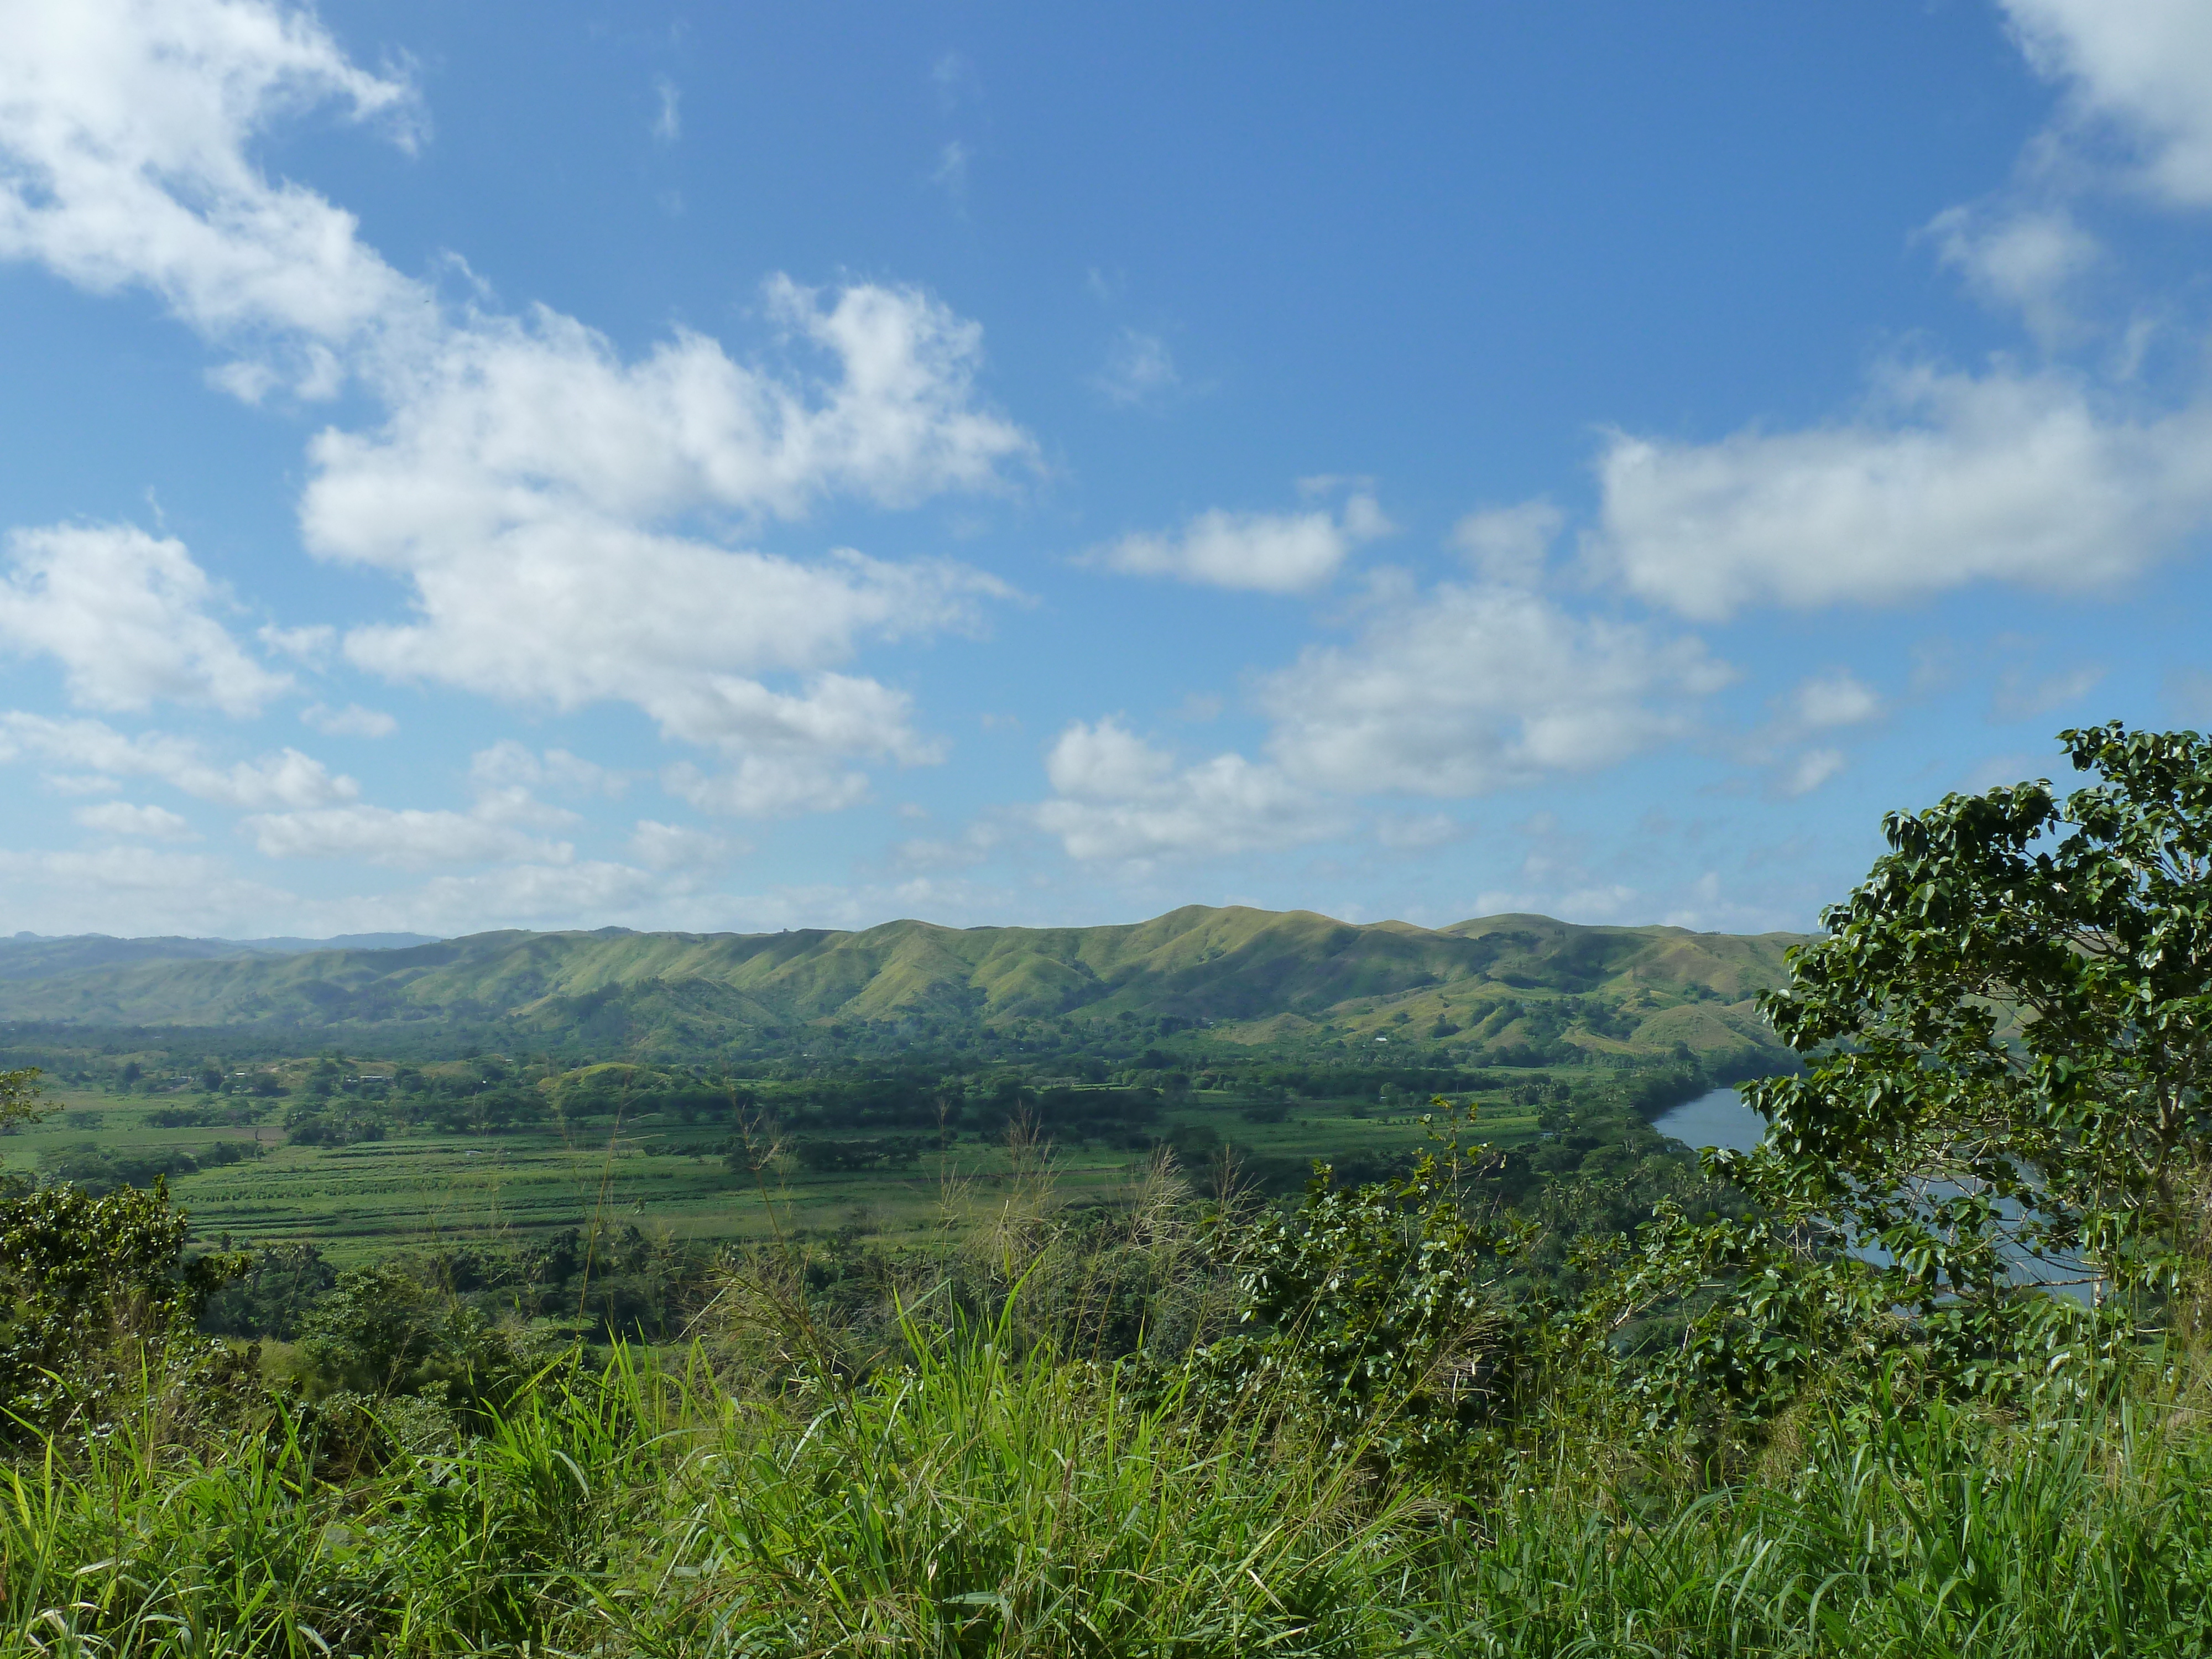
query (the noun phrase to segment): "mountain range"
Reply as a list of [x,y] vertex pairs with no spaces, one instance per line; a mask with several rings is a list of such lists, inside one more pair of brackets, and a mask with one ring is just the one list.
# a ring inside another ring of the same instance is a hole
[[461,1024],[679,1050],[751,1039],[869,1032],[921,1041],[1032,1022],[1169,1021],[1227,1043],[1281,1046],[1352,1042],[1437,1045],[1465,1060],[1517,1049],[1559,1057],[1691,1052],[1718,1060],[1772,1049],[1750,998],[1787,977],[1784,952],[1799,936],[1709,934],[1667,927],[1583,927],[1527,915],[1483,917],[1431,930],[1395,921],[1355,926],[1310,912],[1188,906],[1142,923],[1069,928],[946,927],[907,920],[860,931],[796,930],[769,934],[501,931],[441,940],[401,934],[325,941],[67,939],[0,940],[0,1021],[113,1026],[295,1028],[360,1034]]

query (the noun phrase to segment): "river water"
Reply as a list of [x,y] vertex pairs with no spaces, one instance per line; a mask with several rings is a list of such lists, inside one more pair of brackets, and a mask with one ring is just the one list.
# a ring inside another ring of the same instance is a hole
[[1764,1136],[1765,1122],[1744,1103],[1734,1085],[1714,1090],[1673,1108],[1653,1121],[1657,1131],[1699,1150],[1715,1146],[1747,1152]]
[[[1764,1120],[1744,1103],[1735,1087],[1717,1089],[1673,1108],[1652,1121],[1659,1133],[1682,1141],[1697,1150],[1717,1146],[1747,1152],[1763,1138],[1766,1126]],[[2046,1283],[2073,1279],[2074,1274],[2045,1264],[2015,1258],[2014,1276],[2022,1283]],[[2051,1285],[2063,1294],[2085,1302],[2092,1298],[2093,1286],[2061,1281]],[[1880,1247],[1870,1243],[1858,1252],[1866,1259],[1880,1265],[1888,1259]]]

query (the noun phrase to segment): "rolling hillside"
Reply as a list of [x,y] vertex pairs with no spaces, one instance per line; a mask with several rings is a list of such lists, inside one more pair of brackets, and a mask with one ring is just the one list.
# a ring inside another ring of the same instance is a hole
[[688,1048],[738,1035],[860,1028],[930,1036],[1038,1020],[1176,1019],[1240,1045],[1382,1039],[1476,1053],[1672,1052],[1676,1043],[1712,1055],[1772,1044],[1748,999],[1782,980],[1791,935],[1729,936],[1665,927],[1585,927],[1529,915],[1490,916],[1432,931],[1395,921],[1356,927],[1314,914],[1188,906],[1140,924],[1060,929],[943,927],[906,920],[854,933],[807,930],[765,934],[497,932],[402,948],[97,962],[0,977],[0,1020],[134,1026],[276,1026],[367,1032],[448,1021]]

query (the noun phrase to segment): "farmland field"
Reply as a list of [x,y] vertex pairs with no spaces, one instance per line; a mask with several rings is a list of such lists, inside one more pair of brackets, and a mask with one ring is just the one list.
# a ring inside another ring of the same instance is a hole
[[[262,1155],[175,1176],[170,1187],[201,1238],[228,1234],[244,1243],[312,1238],[336,1261],[367,1259],[397,1248],[439,1241],[516,1239],[587,1224],[634,1224],[653,1235],[701,1244],[765,1236],[774,1230],[894,1235],[931,1230],[945,1217],[950,1190],[966,1185],[971,1201],[1018,1177],[1017,1162],[1002,1143],[963,1135],[933,1149],[907,1170],[816,1172],[778,1158],[760,1178],[728,1164],[729,1126],[640,1121],[491,1134],[415,1132],[339,1145],[294,1145],[273,1122],[179,1128],[149,1121],[174,1101],[62,1088],[49,1092],[58,1115],[0,1141],[6,1167],[23,1173],[76,1149],[151,1158],[179,1152],[202,1162],[219,1142],[258,1142]],[[1303,1103],[1279,1122],[1249,1121],[1237,1098],[1195,1092],[1162,1115],[1161,1133],[1202,1127],[1274,1164],[1415,1150],[1424,1137],[1417,1113],[1354,1116],[1351,1101]],[[1144,1151],[1079,1140],[1048,1149],[1057,1193],[1066,1202],[1109,1197],[1128,1188],[1151,1155]],[[1524,1143],[1537,1135],[1534,1109],[1486,1109],[1482,1133],[1499,1146]]]

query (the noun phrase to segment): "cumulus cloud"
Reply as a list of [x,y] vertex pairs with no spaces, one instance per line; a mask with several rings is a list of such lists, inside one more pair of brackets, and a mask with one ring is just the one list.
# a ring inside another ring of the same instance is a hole
[[1453,528],[1450,543],[1468,558],[1480,575],[1490,581],[1510,586],[1528,586],[1536,581],[1564,524],[1563,514],[1551,502],[1539,499],[1505,507],[1479,510],[1462,517]]
[[76,0],[60,7],[16,1],[2,9],[9,50],[0,55],[0,257],[32,260],[93,291],[148,289],[204,337],[235,344],[277,329],[289,336],[283,369],[254,358],[235,366],[226,383],[251,396],[287,380],[312,393],[335,391],[341,350],[423,307],[422,292],[357,240],[356,217],[298,185],[271,182],[250,157],[251,143],[275,115],[311,106],[334,106],[356,119],[380,121],[409,143],[416,109],[409,85],[356,67],[311,12],[254,0]]
[[419,869],[447,865],[503,861],[567,862],[573,855],[573,847],[535,838],[480,814],[411,809],[392,810],[356,802],[349,805],[248,816],[238,825],[265,857],[352,860],[386,867]]
[[1389,815],[1377,820],[1375,826],[1376,838],[1385,847],[1398,851],[1427,851],[1460,839],[1470,833],[1470,826],[1446,813]]
[[[1990,580],[2062,592],[2106,587],[2169,554],[2212,522],[2212,402],[2157,409],[2122,385],[2109,389],[2056,368],[2033,373],[2002,362],[1979,374],[1895,365],[1878,374],[1864,406],[1851,417],[1801,432],[1750,429],[1715,443],[1676,443],[1616,434],[1601,456],[1601,515],[1588,550],[1638,593],[1696,617],[1718,619],[1751,605],[1815,605],[1912,599]],[[2070,198],[2092,182],[2124,179],[2170,208],[2212,207],[2212,15],[2190,0],[2001,0],[2016,39],[2036,70],[2066,88],[2060,125],[2028,149],[2017,178],[1993,199],[1948,210],[1928,226],[1938,254],[1984,301],[2016,313],[2046,349],[2116,322],[2085,312],[2082,290],[2109,256],[2077,218]]]
[[107,779],[150,778],[210,803],[238,810],[314,807],[355,799],[360,790],[352,778],[330,773],[321,762],[289,747],[270,755],[225,767],[208,760],[196,743],[158,732],[127,736],[91,719],[58,720],[19,711],[0,713],[0,763],[27,758]]
[[775,755],[749,754],[741,757],[726,771],[710,775],[690,762],[678,762],[664,770],[661,781],[666,792],[698,809],[720,815],[770,819],[810,812],[835,811],[858,805],[870,798],[867,775],[842,766],[833,757],[800,751]]
[[745,845],[706,831],[649,819],[638,820],[629,839],[630,855],[645,866],[656,871],[712,869],[749,849]]
[[1688,705],[1726,684],[1732,673],[1692,638],[1664,639],[1638,625],[1574,615],[1529,592],[1492,585],[1446,583],[1371,617],[1354,645],[1313,647],[1261,685],[1261,705],[1275,720],[1267,752],[1299,783],[1342,792],[1389,791],[1447,797],[1471,795],[1529,781],[1550,772],[1592,770],[1680,736],[1688,726]]
[[1170,576],[1185,581],[1232,589],[1286,593],[1310,589],[1329,580],[1355,546],[1389,533],[1393,527],[1372,496],[1360,492],[1349,497],[1340,514],[1323,510],[1287,514],[1233,513],[1216,508],[1197,514],[1176,532],[1133,534],[1087,556],[1090,562],[1123,574]]
[[1929,228],[1945,264],[1960,273],[1976,296],[1996,308],[2017,311],[2034,335],[2047,344],[2058,343],[2077,327],[2069,301],[2069,289],[2103,261],[2103,248],[2063,206],[2040,205],[1995,212],[1982,207],[1954,207],[1936,216]]
[[20,651],[51,655],[62,664],[70,696],[80,706],[111,710],[143,708],[159,699],[213,706],[232,714],[252,714],[292,683],[248,658],[230,634],[207,612],[218,599],[213,585],[179,540],[155,538],[127,525],[86,525],[15,530],[7,536],[9,569],[0,579],[0,639]]
[[550,787],[573,794],[617,796],[628,787],[625,777],[558,747],[538,753],[514,739],[503,739],[472,755],[470,771],[471,785],[481,794]]
[[[903,696],[863,678],[821,672],[861,641],[974,626],[979,603],[1009,593],[995,578],[945,560],[894,564],[844,550],[817,564],[735,549],[657,526],[701,508],[793,516],[832,488],[901,506],[941,489],[993,487],[1001,463],[1030,453],[1020,429],[972,405],[976,331],[919,294],[881,289],[848,289],[832,302],[786,283],[769,292],[786,324],[830,353],[839,368],[817,394],[732,362],[714,342],[687,335],[639,363],[624,364],[589,330],[550,313],[466,335],[375,434],[325,434],[302,512],[310,547],[324,556],[383,568],[411,581],[418,620],[353,630],[346,653],[373,671],[568,708],[604,700],[635,703],[675,738],[750,755],[811,743],[836,754],[926,758]],[[757,677],[779,671],[812,676],[802,692],[773,691]]]
[[1686,445],[1617,434],[1600,458],[1601,522],[1589,551],[1638,594],[1698,619],[1719,620],[1749,605],[1814,605],[1917,599],[1983,580],[2006,580],[2050,590],[2078,591],[2113,584],[2171,551],[2212,514],[2212,406],[2194,406],[2144,419],[2108,411],[2072,376],[1997,369],[1977,377],[1923,367],[1889,371],[1863,419],[1808,431],[1772,434],[1751,429],[1715,443]]
[[352,703],[337,709],[318,702],[301,710],[301,720],[324,735],[350,736],[379,738],[393,734],[398,724],[391,714]]
[[1798,685],[1790,700],[1795,720],[1804,727],[1817,729],[1846,726],[1870,720],[1881,711],[1880,696],[1846,670],[1837,669],[1808,679]]
[[1057,797],[1034,808],[1036,824],[1060,839],[1070,856],[1083,860],[1146,860],[1164,856],[1211,856],[1293,845],[1319,838],[1338,826],[1335,816],[1273,768],[1226,753],[1186,769],[1111,718],[1091,724],[1077,722],[1062,733],[1048,757],[1047,773]]
[[2171,204],[2190,207],[2212,205],[2212,15],[2193,0],[2001,0],[2021,46],[2038,71],[2067,87],[2071,121],[2077,130],[2103,130],[2125,146],[2136,182]]
[[[1259,684],[1257,702],[1272,723],[1259,761],[1231,751],[1188,767],[1112,719],[1068,726],[1048,755],[1047,771],[1054,798],[1033,809],[1033,818],[1078,858],[1133,860],[1232,853],[1297,844],[1344,832],[1352,822],[1342,799],[1375,792],[1458,799],[1526,784],[1553,773],[1592,770],[1686,735],[1698,702],[1734,678],[1695,638],[1663,638],[1638,625],[1574,615],[1525,588],[1447,582],[1377,607],[1350,645],[1314,647]],[[1403,848],[1437,844],[1461,831],[1446,817],[1384,819],[1376,830],[1384,844]]]
[[78,809],[72,815],[78,825],[112,835],[172,842],[198,839],[186,819],[177,813],[155,805],[139,805],[119,801],[109,801]]
[[783,333],[835,362],[835,374],[818,381],[737,363],[715,340],[686,331],[632,363],[585,325],[542,307],[520,319],[480,316],[449,334],[391,391],[392,416],[373,434],[327,431],[316,441],[302,517],[311,544],[328,556],[409,572],[486,550],[505,534],[558,520],[643,526],[708,507],[792,519],[831,492],[853,493],[886,506],[909,506],[943,490],[1000,488],[1005,465],[1032,457],[1034,443],[1018,426],[977,404],[975,385],[981,331],[918,291],[861,283],[830,298],[780,277],[765,288],[766,311]]
[[[372,671],[566,708],[599,700],[634,702],[677,738],[741,751],[764,722],[786,736],[846,709],[857,677],[789,693],[763,676],[820,676],[871,640],[969,627],[1004,584],[945,561],[896,566],[848,552],[810,562],[728,546],[747,522],[800,517],[833,495],[902,508],[947,490],[996,491],[1036,458],[1034,441],[979,397],[980,328],[916,289],[863,282],[826,294],[779,277],[765,286],[762,310],[781,351],[774,360],[738,362],[716,341],[687,331],[631,360],[581,323],[547,309],[500,314],[484,289],[450,310],[426,284],[397,276],[359,237],[355,218],[302,186],[270,182],[251,154],[257,136],[278,118],[316,104],[397,123],[415,109],[404,83],[356,69],[313,16],[257,0],[88,0],[84,7],[27,9],[0,71],[0,256],[34,259],[87,288],[150,288],[200,333],[248,353],[222,379],[248,397],[284,382],[303,392],[331,391],[352,374],[386,411],[368,430],[329,429],[314,441],[301,520],[312,552],[384,571],[408,584],[414,617],[346,635],[347,654]],[[903,725],[834,752],[921,758],[929,745]],[[203,651],[208,694],[241,707],[266,693],[233,662],[225,679]],[[330,636],[309,629],[268,633],[270,647],[312,659]]]
[[1831,747],[1809,750],[1796,758],[1784,771],[1778,784],[1782,793],[1793,797],[1802,796],[1815,790],[1842,770],[1847,763],[1842,752]]

